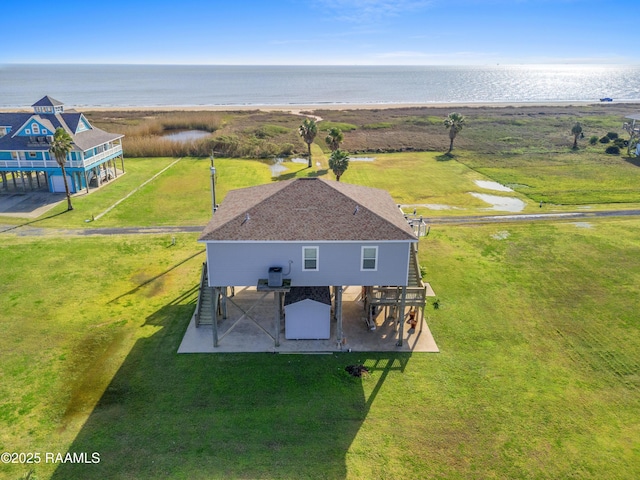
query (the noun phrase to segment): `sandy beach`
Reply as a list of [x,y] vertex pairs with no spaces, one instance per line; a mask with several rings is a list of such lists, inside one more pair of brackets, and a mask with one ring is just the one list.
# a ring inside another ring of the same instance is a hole
[[[288,112],[296,114],[318,110],[378,110],[412,108],[495,108],[518,107],[560,107],[575,106],[582,107],[592,105],[613,107],[632,104],[637,105],[640,101],[635,102],[631,101],[606,103],[595,101],[567,101],[561,102],[474,102],[460,103],[456,102],[446,103],[393,103],[375,104],[371,103],[349,104],[258,105],[168,105],[146,106],[76,106],[70,105],[66,107],[81,111],[92,111],[96,112],[119,111],[131,112],[136,111],[223,111],[245,111]],[[2,107],[0,112],[32,112],[31,106],[26,107],[14,108]]]

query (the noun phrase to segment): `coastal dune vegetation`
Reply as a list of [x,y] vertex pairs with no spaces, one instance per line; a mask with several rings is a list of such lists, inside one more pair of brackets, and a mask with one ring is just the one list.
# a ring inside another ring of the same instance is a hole
[[[281,111],[232,111],[231,112],[201,111],[156,112],[150,111],[99,111],[86,113],[93,123],[106,130],[124,134],[125,157],[171,156],[209,156],[212,151],[221,156],[240,158],[272,158],[306,154],[307,146],[297,133],[306,112],[299,114]],[[454,109],[467,119],[464,131],[456,139],[456,145],[460,150],[471,149],[477,155],[550,155],[570,152],[574,137],[571,132],[572,126],[579,121],[587,138],[578,142],[577,154],[586,151],[600,153],[605,150],[601,145],[588,143],[589,136],[602,137],[613,131],[623,135],[622,124],[625,116],[637,112],[636,105],[615,104],[610,105],[489,107],[463,107]],[[345,134],[342,148],[352,153],[389,153],[407,151],[446,151],[450,141],[448,132],[443,126],[443,121],[451,112],[451,108],[439,107],[342,110],[315,110],[312,114],[322,118],[317,123],[320,134],[314,143],[325,152],[330,151],[323,140],[330,128],[338,128]],[[179,130],[200,130],[212,134],[208,137],[193,141],[177,142],[167,140],[164,135]]]

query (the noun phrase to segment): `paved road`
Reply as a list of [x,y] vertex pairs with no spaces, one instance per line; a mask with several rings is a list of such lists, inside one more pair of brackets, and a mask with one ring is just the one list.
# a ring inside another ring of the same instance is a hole
[[[640,210],[616,210],[551,213],[479,216],[435,217],[422,217],[428,225],[449,225],[482,224],[563,220],[567,221],[607,217],[633,217],[640,216]],[[175,226],[99,228],[73,229],[40,228],[33,225],[38,222],[29,222],[22,225],[0,225],[0,233],[10,233],[22,236],[66,236],[123,235],[188,233],[201,233],[205,226]]]
[[446,224],[467,224],[490,223],[523,222],[528,222],[546,220],[566,220],[583,219],[605,217],[615,217],[640,216],[640,210],[612,210],[594,211],[555,213],[525,214],[478,216],[442,217],[423,217],[426,223],[431,225]]

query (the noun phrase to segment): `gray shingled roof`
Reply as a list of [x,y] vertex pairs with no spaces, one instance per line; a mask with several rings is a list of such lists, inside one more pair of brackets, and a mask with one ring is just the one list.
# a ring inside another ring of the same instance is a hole
[[289,292],[285,293],[284,304],[286,306],[306,299],[310,299],[327,305],[331,305],[331,299],[329,287],[325,286],[324,287],[312,286],[306,286],[304,287],[291,287]]
[[416,241],[416,237],[388,192],[378,189],[317,178],[300,178],[253,187],[230,191],[200,237],[199,241],[383,241],[387,240]]

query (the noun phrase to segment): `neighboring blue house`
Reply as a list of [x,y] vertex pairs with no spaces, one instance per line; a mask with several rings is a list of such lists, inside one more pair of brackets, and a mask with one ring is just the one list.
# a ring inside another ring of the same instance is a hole
[[[33,105],[33,113],[0,113],[0,172],[4,189],[8,189],[11,181],[15,189],[42,188],[44,182],[50,192],[64,192],[64,181],[61,170],[54,156],[49,153],[50,143],[57,128],[64,128],[73,140],[73,147],[67,158],[65,169],[71,194],[86,189],[87,193],[90,186],[98,186],[124,172],[124,164],[121,140],[123,135],[109,133],[92,126],[82,113],[65,109],[62,103],[46,95]],[[120,172],[118,172],[116,162],[120,158]]]
[[[342,339],[342,292],[344,286],[362,286],[367,311],[385,306],[399,308],[398,341],[402,343],[402,329],[405,307],[424,307],[427,291],[421,280],[416,255],[418,238],[387,191],[318,178],[301,178],[230,191],[198,240],[206,245],[207,262],[203,270],[201,296],[196,314],[197,324],[214,324],[214,345],[217,345],[217,318],[212,312],[218,312],[220,302],[224,309],[227,287],[256,286],[259,291],[275,292],[280,316],[276,317],[275,338],[277,347],[283,306],[288,309],[285,326],[288,338],[327,338],[330,319],[324,305],[330,303],[329,286],[333,291],[337,341]],[[304,302],[314,309],[296,312],[296,302]]]

